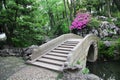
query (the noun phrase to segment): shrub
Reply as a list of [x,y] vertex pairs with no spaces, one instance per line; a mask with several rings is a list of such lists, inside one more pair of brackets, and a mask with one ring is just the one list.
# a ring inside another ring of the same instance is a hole
[[115,45],[112,44],[110,47],[106,47],[104,43],[102,41],[100,42],[99,42],[98,46],[98,50],[99,56],[103,56],[102,55],[106,58],[113,58],[114,56]]
[[119,53],[120,53],[120,37],[117,41],[117,43],[116,48]]
[[120,18],[117,18],[117,21],[114,22],[116,26],[118,26],[120,29]]
[[104,55],[106,52],[105,48],[106,50],[106,48],[103,42],[101,40],[98,44],[98,51],[99,55]]
[[90,72],[88,68],[86,68],[82,70],[83,75],[84,74],[88,74]]
[[96,18],[91,18],[90,22],[87,24],[88,29],[89,28],[94,28],[92,27],[97,28],[98,28],[100,24],[100,20],[99,22]]
[[59,73],[56,79],[57,80],[62,80],[63,76],[63,73]]
[[76,62],[79,66],[81,62],[79,60]]

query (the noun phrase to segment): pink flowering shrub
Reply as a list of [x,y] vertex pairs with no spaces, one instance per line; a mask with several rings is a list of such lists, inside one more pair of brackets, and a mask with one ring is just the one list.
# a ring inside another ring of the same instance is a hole
[[75,19],[74,19],[71,26],[70,25],[70,30],[77,29],[81,29],[85,27],[89,21],[90,15],[87,13],[80,13],[78,14],[77,15]]

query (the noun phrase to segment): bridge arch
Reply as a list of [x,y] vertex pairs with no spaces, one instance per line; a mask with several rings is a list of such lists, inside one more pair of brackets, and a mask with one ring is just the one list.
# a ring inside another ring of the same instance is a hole
[[97,42],[96,41],[92,41],[90,44],[89,48],[88,46],[87,55],[87,61],[90,62],[95,62],[97,60],[98,50]]
[[48,42],[38,47],[38,48],[33,50],[33,52],[32,56],[30,56],[31,58],[32,59],[26,62],[37,66],[38,66],[54,70],[59,71],[61,71],[65,68],[63,67],[69,66],[67,67],[72,66],[73,66],[79,63],[83,69],[86,67],[86,61],[93,62],[95,62],[97,60],[98,50],[97,44],[99,39],[96,35],[90,34],[89,34],[86,36],[84,38],[74,34],[64,34],[59,37]]

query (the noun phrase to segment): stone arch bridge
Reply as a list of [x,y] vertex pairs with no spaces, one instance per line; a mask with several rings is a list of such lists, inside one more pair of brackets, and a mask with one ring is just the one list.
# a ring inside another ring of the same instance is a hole
[[88,61],[92,62],[96,61],[98,53],[98,49],[97,45],[99,38],[92,34],[89,34],[83,38],[83,37],[70,33],[69,34],[65,34],[58,37],[40,46],[36,49],[33,50],[33,54],[31,56],[31,60],[27,61],[27,63],[41,67],[57,71],[62,71],[65,66],[71,66],[75,65],[79,62],[80,66],[81,65],[84,69],[86,65],[86,61]]

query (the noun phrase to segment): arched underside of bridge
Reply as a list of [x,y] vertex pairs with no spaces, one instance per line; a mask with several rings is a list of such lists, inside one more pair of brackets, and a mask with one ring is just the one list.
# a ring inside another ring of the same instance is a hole
[[89,47],[87,57],[87,61],[90,62],[95,62],[97,58],[98,52],[97,42],[92,42],[90,46]]

